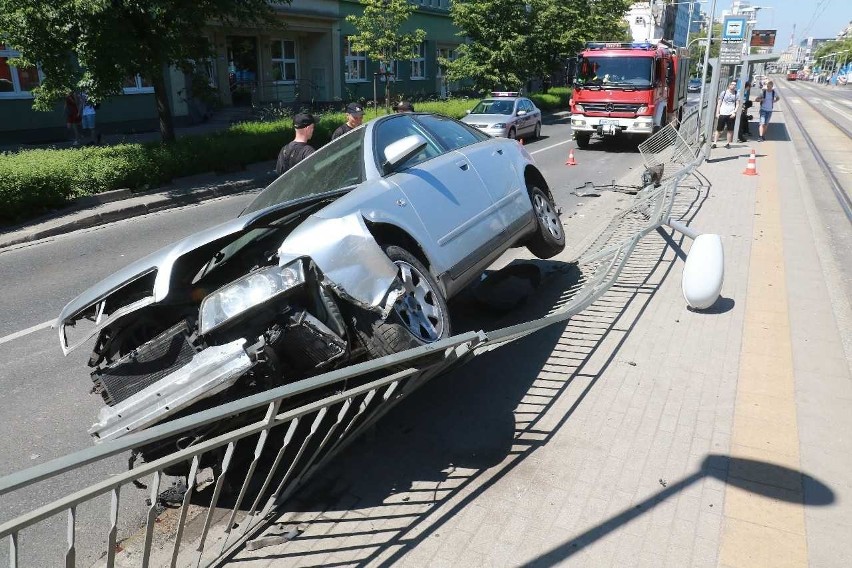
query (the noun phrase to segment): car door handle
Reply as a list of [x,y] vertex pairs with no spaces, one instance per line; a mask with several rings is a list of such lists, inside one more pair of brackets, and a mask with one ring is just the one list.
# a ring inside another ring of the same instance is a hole
[[454,163],[462,170],[467,171],[469,166],[468,162],[464,160],[461,160]]

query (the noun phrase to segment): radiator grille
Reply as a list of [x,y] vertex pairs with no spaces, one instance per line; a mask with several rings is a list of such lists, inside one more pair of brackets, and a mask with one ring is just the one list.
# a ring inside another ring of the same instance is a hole
[[614,113],[636,113],[641,104],[629,103],[581,103],[586,112]]
[[189,329],[186,321],[182,321],[134,351],[124,356],[111,366],[93,373],[92,378],[107,404],[113,405],[126,399],[161,379],[189,362],[196,352],[189,341]]

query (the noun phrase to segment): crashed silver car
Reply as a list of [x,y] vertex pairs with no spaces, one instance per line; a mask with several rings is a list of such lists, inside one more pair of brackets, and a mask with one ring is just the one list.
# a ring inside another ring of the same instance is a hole
[[[446,301],[482,274],[486,267],[511,246],[525,246],[541,259],[558,254],[566,245],[561,222],[548,186],[527,151],[515,141],[490,137],[458,121],[437,114],[396,114],[376,119],[327,144],[266,187],[237,218],[191,236],[131,264],[78,296],[63,309],[56,324],[64,354],[96,336],[90,362],[95,389],[106,401],[90,433],[97,441],[112,439],[159,422],[366,359],[433,342],[451,335],[451,322]],[[153,457],[175,449],[174,444],[198,443],[224,425],[215,425],[181,440],[166,440]]]

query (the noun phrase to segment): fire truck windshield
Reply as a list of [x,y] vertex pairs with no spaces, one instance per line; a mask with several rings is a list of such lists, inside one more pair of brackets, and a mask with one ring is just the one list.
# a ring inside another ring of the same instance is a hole
[[652,74],[654,59],[650,57],[603,57],[580,57],[578,63],[578,72],[574,83],[579,86],[596,86],[632,88],[648,88],[652,86]]

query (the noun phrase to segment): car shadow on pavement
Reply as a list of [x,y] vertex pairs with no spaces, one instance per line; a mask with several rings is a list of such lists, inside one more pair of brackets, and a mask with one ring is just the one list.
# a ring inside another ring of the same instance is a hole
[[623,137],[608,138],[592,137],[587,147],[581,149],[584,151],[605,152],[612,153],[639,153],[638,146],[640,140]]
[[[651,236],[640,240],[615,284],[595,302],[575,316],[473,360],[450,373],[434,378],[395,407],[365,436],[359,437],[290,501],[271,527],[297,524],[304,530],[283,549],[244,552],[231,560],[293,560],[303,566],[370,565],[389,566],[401,561],[425,565],[441,544],[458,537],[457,532],[489,525],[483,515],[498,514],[504,522],[511,515],[552,520],[560,512],[542,498],[544,489],[572,468],[577,475],[584,465],[553,449],[540,455],[536,451],[561,436],[597,439],[603,425],[589,419],[584,402],[608,368],[637,365],[619,357],[620,349],[678,261],[667,241]],[[541,313],[553,313],[572,298],[565,292],[580,280],[572,267],[533,260],[539,270],[554,268],[527,299],[500,318],[481,306],[481,298],[461,298],[452,309],[462,308],[457,331],[478,322],[480,328],[529,320]],[[696,185],[683,185],[671,216],[686,222],[693,218],[709,194],[709,186],[696,176]],[[631,509],[582,534],[593,541],[651,508],[650,502],[641,508]],[[497,535],[483,529],[465,538],[482,539],[481,546],[491,550]],[[495,496],[505,510],[485,510],[476,500],[487,490],[492,504]],[[573,554],[574,540],[545,554],[548,559]],[[693,475],[654,498],[657,503],[693,480]],[[499,536],[520,547],[520,531],[505,531]],[[707,465],[720,470],[728,466],[727,458],[712,458]],[[532,270],[518,262],[513,269],[535,280]],[[512,485],[505,482],[511,472]]]

